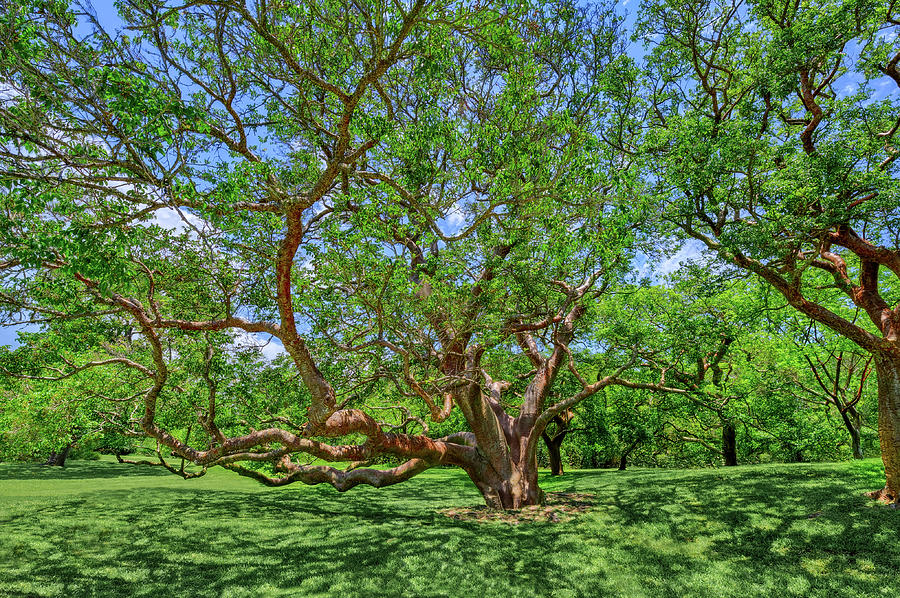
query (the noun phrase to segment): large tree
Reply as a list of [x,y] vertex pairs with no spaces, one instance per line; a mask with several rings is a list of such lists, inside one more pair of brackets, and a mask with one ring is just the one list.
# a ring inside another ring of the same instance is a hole
[[[896,138],[900,123],[897,95],[900,78],[897,30],[900,25],[896,3],[864,0],[800,2],[776,0],[666,0],[646,2],[638,29],[648,44],[643,102],[631,103],[633,117],[645,120],[640,141],[619,145],[631,152],[640,142],[647,169],[645,181],[665,205],[664,217],[732,265],[754,273],[780,293],[790,306],[847,338],[873,357],[879,388],[879,433],[886,476],[885,488],[872,494],[889,501],[900,502],[900,294],[900,202]],[[854,318],[854,309],[866,317]]]
[[[5,3],[0,24],[0,176],[5,187],[0,212],[2,299],[12,315],[37,319],[82,318],[131,322],[143,360],[78,363],[72,367],[125,366],[147,377],[138,426],[168,450],[202,467],[222,465],[271,485],[328,483],[340,490],[397,483],[439,464],[463,467],[491,507],[516,507],[541,501],[535,455],[542,432],[553,419],[613,381],[616,367],[600,378],[573,345],[597,295],[629,268],[634,202],[626,206],[611,192],[625,163],[596,144],[602,70],[619,53],[616,20],[608,8],[586,9],[573,2],[279,2],[134,0],[119,3],[121,29],[105,30],[88,5],[23,0]],[[304,414],[277,402],[250,419],[225,419],[209,357],[192,370],[207,382],[208,402],[184,405],[204,431],[179,439],[158,415],[178,407],[179,340],[224,331],[279,339],[310,399]],[[459,410],[469,430],[438,437],[429,430]],[[563,369],[578,382],[576,392],[549,400],[554,381]],[[390,470],[359,466],[381,455],[400,461]],[[321,462],[350,462],[346,469]]]

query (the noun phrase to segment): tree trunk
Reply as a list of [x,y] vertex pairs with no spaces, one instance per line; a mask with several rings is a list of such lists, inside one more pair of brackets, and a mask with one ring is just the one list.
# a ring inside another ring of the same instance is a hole
[[548,452],[551,470],[551,475],[556,476],[564,474],[561,456],[561,446],[565,436],[564,432],[552,438],[545,433],[542,437]]
[[735,466],[738,464],[736,450],[736,430],[733,424],[729,422],[723,423],[722,432],[722,442],[724,462],[724,466]]
[[632,443],[627,449],[623,451],[619,463],[618,471],[625,471],[627,466],[627,460],[630,453],[634,451],[640,443],[640,440],[639,440]]
[[886,481],[885,487],[881,490],[870,493],[870,496],[889,502],[900,504],[900,359],[887,355],[875,355],[878,391],[878,430]]
[[535,462],[529,466],[513,466],[507,475],[498,472],[489,466],[477,471],[468,471],[470,477],[481,492],[486,505],[491,509],[503,510],[518,509],[529,506],[542,504],[545,495],[538,485],[537,467]]
[[840,412],[843,422],[851,437],[851,445],[852,455],[854,459],[862,459],[863,455],[861,447],[861,421],[859,413],[852,406]]
[[853,429],[851,432],[851,443],[852,455],[854,459],[863,459],[864,457],[861,446],[861,442],[860,431],[857,429]]
[[64,467],[65,462],[74,443],[69,443],[60,451],[51,452],[45,464],[49,466],[57,466]]
[[477,447],[477,458],[464,467],[470,478],[481,493],[488,508],[500,510],[518,509],[529,506],[542,504],[545,495],[538,485],[537,448],[540,441],[534,434],[536,433],[527,422],[521,426],[511,425],[504,426],[498,441],[479,443]]

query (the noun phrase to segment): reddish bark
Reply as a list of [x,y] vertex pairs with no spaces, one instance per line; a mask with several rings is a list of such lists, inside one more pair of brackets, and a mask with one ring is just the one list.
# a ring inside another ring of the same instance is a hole
[[[294,316],[289,313],[290,282],[286,277],[280,281],[278,301],[282,311],[281,338],[312,395],[308,424],[300,432],[274,427],[257,430],[238,437],[225,437],[215,425],[215,384],[207,373],[205,378],[210,390],[208,413],[198,419],[216,441],[203,451],[173,436],[155,422],[156,402],[169,377],[159,333],[160,320],[154,320],[139,301],[113,293],[109,298],[96,292],[96,284],[81,276],[81,280],[102,301],[119,306],[135,317],[152,350],[155,370],[146,370],[154,383],[144,398],[143,430],[174,453],[204,468],[219,465],[269,485],[278,486],[296,482],[311,484],[327,483],[342,491],[363,484],[379,487],[400,482],[436,465],[458,465],[466,471],[491,508],[513,509],[540,503],[544,495],[538,485],[536,446],[547,425],[576,404],[617,380],[615,376],[629,366],[592,384],[582,380],[582,390],[550,406],[546,401],[558,373],[569,355],[567,346],[574,336],[575,321],[585,312],[578,302],[590,285],[572,289],[574,306],[547,325],[554,326],[552,352],[546,357],[537,352],[527,332],[516,333],[530,361],[537,366],[516,417],[509,416],[502,404],[502,394],[511,383],[493,380],[481,366],[482,349],[467,346],[471,333],[456,334],[436,317],[434,323],[443,344],[442,370],[449,380],[443,405],[458,405],[472,431],[434,440],[426,435],[389,434],[371,415],[358,409],[338,409],[334,390],[323,376],[296,330],[289,334],[284,329]],[[352,466],[344,470],[328,466],[305,466],[293,462],[289,455],[300,452],[331,461],[350,461]],[[392,455],[404,461],[400,466],[387,470],[359,468],[355,465],[381,455]],[[271,461],[282,475],[273,477],[240,465],[240,461]],[[341,437],[360,433],[367,440],[357,445],[330,445],[315,438]],[[282,253],[286,262],[291,261],[296,239],[283,244]],[[426,401],[434,418],[443,417],[445,408],[432,409],[436,402]],[[480,281],[490,280],[490,272],[483,273]],[[419,385],[416,394],[428,394]]]
[[[485,455],[472,467],[465,468],[470,478],[482,494],[486,504],[489,508],[510,510],[543,503],[544,495],[538,484],[538,471],[535,454],[516,460],[509,459],[499,471],[490,464],[497,461],[498,455]],[[527,438],[516,439],[527,443]]]

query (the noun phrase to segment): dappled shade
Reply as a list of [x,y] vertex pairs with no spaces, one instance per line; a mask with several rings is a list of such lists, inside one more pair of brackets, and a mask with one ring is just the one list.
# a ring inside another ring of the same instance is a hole
[[221,470],[195,481],[155,475],[155,470],[104,463],[73,462],[64,470],[0,464],[0,593],[16,595],[188,595],[200,597],[229,595],[454,596],[560,595],[659,596],[850,596],[893,595],[900,591],[900,556],[888,546],[900,531],[895,511],[866,501],[860,494],[882,475],[877,461],[836,465],[778,465],[708,470],[576,471],[541,483],[549,491],[595,493],[598,503],[579,518],[563,523],[490,523],[450,519],[440,509],[481,504],[481,498],[459,471],[434,469],[400,486],[340,495],[331,488],[296,486],[271,491]]

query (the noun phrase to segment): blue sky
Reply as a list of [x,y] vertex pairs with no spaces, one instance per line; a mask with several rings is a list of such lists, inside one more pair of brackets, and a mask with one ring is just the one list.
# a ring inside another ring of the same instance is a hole
[[13,347],[18,346],[17,337],[19,331],[22,330],[28,331],[29,330],[36,330],[36,327],[23,327],[18,326],[14,327],[0,327],[0,345],[13,346]]

